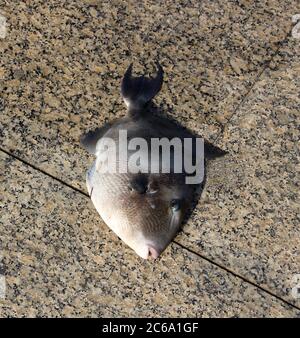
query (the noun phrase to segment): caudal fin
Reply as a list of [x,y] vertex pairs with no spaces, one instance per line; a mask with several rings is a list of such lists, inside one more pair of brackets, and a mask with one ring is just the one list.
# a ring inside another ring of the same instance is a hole
[[157,68],[158,68],[156,76],[152,78],[148,78],[144,76],[136,77],[132,77],[132,63],[128,68],[123,77],[121,87],[121,93],[124,101],[128,109],[129,115],[137,115],[142,113],[144,108],[148,102],[150,102],[154,97],[160,90],[162,86],[163,80],[163,70],[160,64],[157,62]]

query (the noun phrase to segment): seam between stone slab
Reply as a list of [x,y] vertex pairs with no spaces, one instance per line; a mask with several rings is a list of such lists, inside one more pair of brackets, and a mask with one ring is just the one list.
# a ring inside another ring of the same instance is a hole
[[[223,270],[237,278],[241,279],[243,282],[247,283],[264,292],[282,302],[291,307],[300,311],[300,307],[297,306],[278,296],[272,292],[251,281],[220,264],[208,258],[201,254],[200,254],[185,246],[173,239],[173,243],[185,250],[193,254],[211,264]],[[45,175],[67,187],[75,191],[88,198],[91,198],[88,194],[77,188],[46,172],[46,171],[42,170],[28,162],[4,149],[0,146],[0,151],[11,157],[12,157],[39,172]]]
[[0,147],[0,151],[14,158],[36,170],[53,179],[68,187],[85,196],[85,197],[89,197],[88,193],[86,193],[78,188],[75,187],[67,183],[51,174],[36,166],[18,156]]
[[227,126],[238,111],[242,105],[243,105],[247,98],[250,94],[255,86],[260,80],[263,74],[273,60],[278,54],[280,50],[291,35],[291,29],[287,34],[283,40],[278,43],[278,46],[274,53],[268,61],[265,61],[265,65],[264,66],[258,73],[258,74],[253,82],[249,87],[246,93],[242,96],[240,101],[237,105],[235,109],[233,109],[233,112],[224,126],[222,126],[221,130],[213,140],[212,142],[216,142],[222,135],[226,124]]
[[260,286],[260,285],[253,282],[247,279],[241,275],[212,260],[211,259],[204,256],[183,245],[175,240],[173,242],[175,243],[182,248],[194,254],[208,262],[222,269],[236,277],[253,286],[263,291],[288,305],[300,311],[300,307],[297,306],[284,299],[272,292],[265,288]]
[[[235,115],[251,93],[256,84],[260,81],[260,79],[265,71],[276,56],[280,51],[283,46],[291,35],[291,31],[289,31],[283,40],[278,43],[278,46],[274,53],[269,60],[265,62],[265,66],[260,70],[254,81],[249,88],[245,94],[237,105],[232,114],[226,123],[227,125],[231,121],[234,116]],[[297,306],[289,302],[278,296],[274,293],[268,290],[238,274],[222,265],[206,257],[201,254],[196,252],[189,248],[174,240],[173,242],[185,249],[195,254],[205,260],[226,271],[248,283],[262,290],[272,296],[299,310],[300,310],[300,307]],[[218,139],[222,136],[223,132],[225,125],[213,140],[212,143],[216,143]]]

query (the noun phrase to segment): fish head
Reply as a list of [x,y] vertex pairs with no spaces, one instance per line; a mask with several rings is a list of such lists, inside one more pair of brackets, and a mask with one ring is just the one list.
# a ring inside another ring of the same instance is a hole
[[178,231],[183,220],[192,202],[194,188],[190,185],[185,184],[181,176],[145,174],[137,174],[130,178],[128,193],[118,198],[118,203],[114,207],[114,214],[112,223],[114,223],[113,229],[121,239],[141,257],[145,259],[155,259],[162,253],[172,240]]

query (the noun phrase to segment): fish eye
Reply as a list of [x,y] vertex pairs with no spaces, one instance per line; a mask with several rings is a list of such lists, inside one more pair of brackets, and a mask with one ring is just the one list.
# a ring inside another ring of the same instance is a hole
[[170,207],[171,207],[173,211],[178,211],[180,209],[181,205],[180,200],[176,199],[172,199],[174,200],[171,200]]

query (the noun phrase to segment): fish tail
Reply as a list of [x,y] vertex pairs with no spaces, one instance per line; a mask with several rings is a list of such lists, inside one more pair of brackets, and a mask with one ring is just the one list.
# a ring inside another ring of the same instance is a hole
[[124,101],[128,109],[128,114],[131,116],[138,116],[143,114],[146,112],[145,107],[158,93],[161,89],[163,81],[163,70],[160,64],[157,62],[157,68],[158,68],[156,76],[152,78],[148,78],[144,76],[136,77],[132,77],[132,63],[128,68],[123,77],[121,85],[121,93]]

